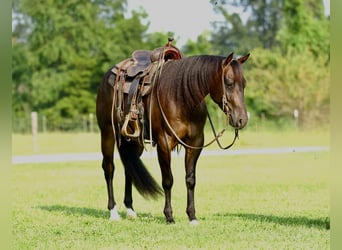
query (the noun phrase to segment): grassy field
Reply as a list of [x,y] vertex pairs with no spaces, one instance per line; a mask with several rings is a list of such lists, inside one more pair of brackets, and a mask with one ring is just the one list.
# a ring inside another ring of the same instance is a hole
[[[315,152],[313,153],[296,153],[273,155],[209,156],[201,157],[198,164],[196,195],[196,210],[200,225],[195,227],[189,225],[185,211],[186,198],[183,161],[183,157],[174,157],[172,163],[175,182],[173,192],[173,207],[176,224],[167,226],[162,212],[164,202],[162,197],[157,200],[145,200],[134,190],[134,205],[139,217],[133,221],[125,218],[119,222],[108,221],[109,214],[106,208],[107,197],[105,183],[100,163],[96,161],[89,162],[13,165],[12,172],[13,249],[320,249],[329,249],[330,244],[329,215],[329,152]],[[329,138],[326,133],[300,134],[294,132],[285,134],[262,134],[262,139],[252,133],[241,136],[238,147],[254,147],[328,145]],[[88,145],[98,142],[97,135],[86,136],[86,134],[62,135],[40,135],[40,145],[51,145],[51,148],[39,147],[39,153],[66,152],[96,152],[98,145]],[[125,217],[123,203],[123,168],[120,161],[116,158],[115,193],[121,215]],[[13,154],[29,154],[30,148],[26,148],[30,137],[19,135],[13,135]],[[160,182],[160,172],[156,159],[144,159],[153,176]],[[63,141],[69,142],[62,148]],[[86,140],[90,143],[79,143]]]
[[[35,152],[34,149],[32,135],[28,134],[12,134],[12,149],[13,155],[41,154],[62,153],[73,153],[96,152],[100,152],[100,135],[97,133],[77,133],[73,134],[63,133],[40,133],[37,138],[37,147]],[[247,131],[242,130],[233,148],[252,148],[273,147],[296,146],[329,146],[329,131],[325,130],[311,131],[302,132],[304,131],[270,132],[265,131],[255,132]],[[234,137],[234,132],[229,129],[220,140],[224,146],[230,144]],[[212,133],[208,132],[205,137],[207,141],[210,141],[213,137]],[[209,147],[209,149],[218,149],[216,142]]]

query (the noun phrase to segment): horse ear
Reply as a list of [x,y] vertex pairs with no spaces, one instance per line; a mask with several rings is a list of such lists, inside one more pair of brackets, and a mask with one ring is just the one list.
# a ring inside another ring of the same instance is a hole
[[232,53],[228,55],[229,56],[225,59],[224,64],[224,66],[226,66],[230,64],[233,59],[233,53],[234,55],[233,51]]
[[244,56],[237,59],[237,61],[241,64],[243,64],[246,60],[247,62],[248,57],[249,59],[250,53],[248,53],[248,54]]

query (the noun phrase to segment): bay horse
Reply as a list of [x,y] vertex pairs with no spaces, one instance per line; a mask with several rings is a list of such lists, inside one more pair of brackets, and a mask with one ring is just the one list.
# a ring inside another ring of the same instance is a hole
[[109,71],[105,74],[98,89],[96,104],[96,115],[101,134],[102,165],[107,186],[108,198],[108,208],[110,212],[110,220],[120,220],[121,218],[117,210],[112,183],[114,172],[113,154],[115,143],[118,148],[119,154],[125,170],[125,182],[124,203],[127,209],[127,217],[135,218],[137,216],[133,208],[132,191],[132,183],[143,197],[155,198],[164,193],[165,199],[164,213],[167,223],[174,223],[171,202],[171,191],[173,184],[173,177],[171,169],[171,152],[179,143],[185,147],[185,180],[187,191],[187,202],[186,213],[191,224],[198,224],[195,213],[194,195],[196,180],[196,164],[204,144],[204,127],[207,116],[205,98],[208,94],[214,102],[219,106],[229,120],[229,124],[237,131],[245,126],[248,120],[244,96],[244,90],[247,84],[242,71],[242,64],[249,58],[249,54],[234,60],[233,53],[226,57],[207,55],[193,56],[180,59],[167,61],[164,65],[157,80],[152,87],[151,93],[143,98],[144,110],[146,112],[145,119],[151,119],[151,137],[156,145],[157,152],[162,178],[162,190],[150,174],[140,158],[145,146],[135,140],[122,138],[118,144],[120,131],[119,127],[120,119],[115,111],[116,107],[113,99],[114,89],[107,81],[113,72]]

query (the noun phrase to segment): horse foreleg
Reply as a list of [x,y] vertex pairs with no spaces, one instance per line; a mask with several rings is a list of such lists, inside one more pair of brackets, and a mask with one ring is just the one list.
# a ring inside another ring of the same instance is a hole
[[196,150],[187,148],[186,151],[185,158],[185,162],[186,176],[185,178],[187,190],[187,205],[186,212],[188,216],[189,220],[191,224],[196,225],[198,224],[195,213],[195,209],[194,194],[196,182],[196,164],[198,159],[201,152],[201,150]]
[[168,147],[165,147],[159,144],[158,143],[157,149],[158,155],[158,159],[161,171],[162,177],[162,186],[164,190],[165,200],[164,210],[164,214],[166,218],[167,223],[174,223],[173,214],[172,215],[171,196],[171,191],[173,184],[173,177],[171,169],[170,160],[171,162],[171,153],[169,149],[168,151]]
[[120,216],[117,211],[116,204],[114,197],[113,186],[113,180],[114,172],[115,168],[113,160],[114,146],[114,137],[112,133],[104,133],[102,130],[101,135],[101,147],[103,158],[102,162],[102,166],[104,173],[105,178],[107,187],[108,199],[108,209],[110,212],[110,219],[113,220],[121,220]]

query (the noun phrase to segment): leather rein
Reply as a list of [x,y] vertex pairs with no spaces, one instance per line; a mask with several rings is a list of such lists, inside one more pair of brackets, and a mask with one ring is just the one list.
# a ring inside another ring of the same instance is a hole
[[[228,149],[233,146],[235,142],[238,137],[238,129],[235,129],[235,135],[233,140],[232,143],[225,147],[222,146],[219,140],[220,137],[222,136],[229,126],[229,121],[230,111],[226,94],[225,92],[226,90],[224,86],[224,72],[222,72],[222,93],[223,91],[222,100],[223,110],[226,114],[227,118],[227,125],[217,134],[210,116],[208,109],[206,108],[208,118],[214,137],[211,141],[206,144],[202,146],[193,146],[186,143],[178,136],[170,124],[162,108],[160,101],[159,95],[159,91],[160,89],[158,85],[156,86],[157,90],[157,99],[158,105],[165,123],[173,135],[181,145],[187,148],[194,149],[202,149],[207,147],[216,141],[220,149],[224,150]],[[160,73],[161,72],[161,68],[159,72]]]

